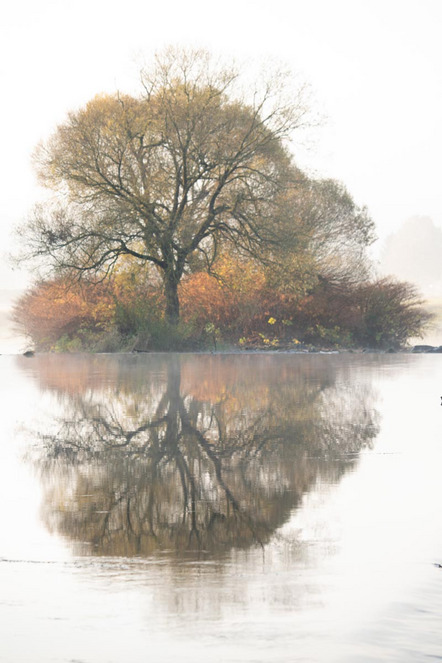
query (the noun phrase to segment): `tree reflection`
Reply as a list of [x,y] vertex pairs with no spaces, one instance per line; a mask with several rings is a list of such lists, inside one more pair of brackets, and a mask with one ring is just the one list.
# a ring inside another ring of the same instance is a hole
[[370,445],[378,429],[371,388],[338,379],[335,365],[312,367],[312,362],[286,363],[257,358],[160,356],[136,361],[132,370],[110,358],[113,374],[111,383],[101,373],[96,385],[79,381],[77,389],[56,384],[52,371],[47,386],[58,395],[63,411],[55,431],[41,436],[44,451],[37,460],[46,488],[43,516],[49,528],[64,535],[76,545],[77,552],[101,555],[146,556],[165,550],[180,554],[196,551],[217,554],[233,547],[245,548],[265,544],[320,478],[334,483],[356,461],[359,450]]

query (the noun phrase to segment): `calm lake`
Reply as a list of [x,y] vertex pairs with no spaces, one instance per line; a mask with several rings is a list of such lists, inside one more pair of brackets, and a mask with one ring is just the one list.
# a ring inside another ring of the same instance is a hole
[[7,663],[134,663],[179,661],[185,663],[401,662],[442,661],[442,533],[442,355],[282,354],[224,355],[82,355],[0,356],[2,409],[0,459],[1,528],[0,545],[0,661]]

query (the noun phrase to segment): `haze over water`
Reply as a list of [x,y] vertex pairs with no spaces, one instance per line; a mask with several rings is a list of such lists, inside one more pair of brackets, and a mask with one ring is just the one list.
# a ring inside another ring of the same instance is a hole
[[441,463],[440,355],[358,355],[245,354],[239,355],[153,355],[0,357],[3,437],[0,452],[2,535],[0,539],[0,618],[3,627],[0,661],[100,663],[159,661],[338,661],[423,661],[442,659],[441,609],[442,603],[442,541],[439,512],[442,501]]

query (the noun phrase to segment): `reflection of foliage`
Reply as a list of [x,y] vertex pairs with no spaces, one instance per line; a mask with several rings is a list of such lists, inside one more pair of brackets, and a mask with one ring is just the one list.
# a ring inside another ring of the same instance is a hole
[[[203,550],[214,553],[230,548],[265,543],[320,476],[336,481],[360,449],[370,444],[377,431],[369,390],[335,383],[336,374],[331,363],[324,372],[311,357],[288,363],[281,357],[217,357],[167,358],[159,356],[134,362],[132,391],[125,370],[114,381],[114,389],[65,391],[64,412],[57,433],[44,436],[45,453],[39,464],[46,478],[52,478],[44,515],[50,527],[84,546],[92,546],[95,554],[118,555],[148,555],[158,550]],[[115,376],[120,359],[105,358]],[[144,381],[137,381],[139,365],[145,369]]]

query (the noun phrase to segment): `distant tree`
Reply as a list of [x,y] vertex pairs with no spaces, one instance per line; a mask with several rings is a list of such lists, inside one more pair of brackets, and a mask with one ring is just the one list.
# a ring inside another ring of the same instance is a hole
[[405,221],[396,232],[388,236],[384,245],[380,260],[380,268],[383,274],[394,274],[397,278],[409,280],[428,292],[430,288],[434,290],[442,291],[442,230],[434,224],[431,218],[422,216],[414,216]]

